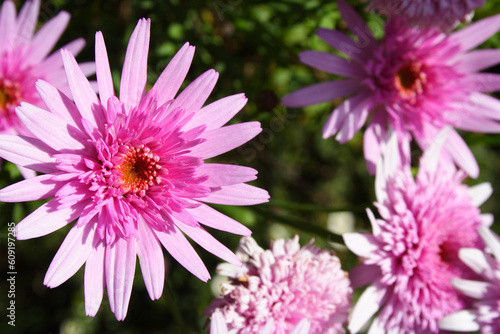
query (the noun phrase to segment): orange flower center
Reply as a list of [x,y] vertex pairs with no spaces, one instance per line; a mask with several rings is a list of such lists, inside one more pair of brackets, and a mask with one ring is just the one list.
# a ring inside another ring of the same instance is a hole
[[122,182],[121,187],[124,192],[133,192],[138,194],[143,197],[149,187],[155,184],[161,184],[161,179],[157,176],[162,167],[159,163],[160,158],[151,152],[149,148],[142,145],[139,148],[129,147],[120,164],[116,168],[121,174],[120,181]]
[[13,82],[9,80],[4,78],[0,78],[0,112],[6,112],[15,107],[21,102],[22,98],[19,84],[17,82]]
[[400,68],[397,73],[394,80],[394,84],[400,95],[402,98],[414,101],[418,95],[423,93],[423,88],[426,82],[426,76],[422,69],[422,63],[409,62]]

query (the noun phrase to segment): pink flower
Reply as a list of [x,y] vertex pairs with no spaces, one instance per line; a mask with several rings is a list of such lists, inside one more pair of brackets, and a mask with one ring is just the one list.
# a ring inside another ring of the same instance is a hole
[[[3,2],[0,12],[0,133],[18,134],[29,135],[29,131],[25,129],[15,112],[15,107],[24,101],[39,107],[44,107],[43,103],[35,89],[35,81],[39,79],[45,80],[64,92],[69,93],[66,76],[64,71],[62,59],[59,52],[49,55],[68,23],[70,18],[68,13],[62,12],[50,20],[34,35],[40,6],[40,0],[27,1],[17,17],[14,2],[8,0]],[[84,39],[78,39],[63,47],[76,55],[85,45]],[[94,63],[81,64],[86,75],[94,74],[95,69]]]
[[376,10],[381,14],[390,18],[395,15],[399,16],[411,24],[422,28],[426,28],[434,26],[438,27],[444,31],[448,31],[461,22],[468,22],[472,16],[475,9],[483,6],[486,0],[391,0],[362,0],[365,2],[370,2],[368,9]]
[[187,43],[175,55],[152,88],[145,95],[150,27],[150,20],[141,19],[137,25],[129,41],[122,72],[119,99],[115,96],[107,54],[102,34],[96,33],[96,69],[99,98],[95,93],[70,52],[63,49],[62,56],[74,103],[46,81],[36,81],[37,90],[49,111],[24,103],[16,110],[21,120],[34,137],[0,135],[0,156],[22,166],[47,174],[20,182],[0,190],[0,200],[13,202],[34,200],[54,197],[20,222],[16,228],[17,239],[27,239],[46,235],[76,220],[48,269],[43,284],[53,288],[63,283],[85,263],[85,303],[87,315],[96,315],[106,286],[111,309],[119,321],[125,318],[130,297],[137,255],[147,290],[153,300],[162,295],[164,276],[164,260],[160,244],[189,271],[205,282],[210,275],[184,234],[210,252],[229,262],[240,265],[238,258],[205,230],[200,224],[233,233],[247,235],[252,233],[245,227],[203,203],[249,205],[266,202],[269,197],[266,191],[244,183],[255,179],[256,171],[252,168],[203,162],[204,160],[226,152],[248,141],[261,131],[260,123],[254,122],[224,126],[247,102],[244,94],[230,96],[203,107],[217,80],[217,72],[210,70],[201,75],[175,97],[191,64],[195,48]]
[[500,238],[486,227],[479,227],[479,233],[486,244],[495,257],[494,259],[490,254],[478,249],[472,248],[464,248],[459,251],[459,257],[464,263],[483,279],[482,281],[473,280],[457,279],[452,280],[452,283],[459,291],[468,296],[476,299],[471,309],[460,311],[447,316],[441,320],[439,324],[441,329],[462,332],[471,332],[480,330],[482,334],[494,334],[500,332]]
[[450,279],[471,277],[473,273],[458,259],[458,250],[463,247],[483,247],[477,231],[478,226],[491,224],[493,218],[489,215],[481,215],[478,208],[492,192],[490,184],[482,184],[470,188],[462,184],[465,174],[439,157],[440,150],[446,139],[442,131],[436,141],[423,155],[417,176],[413,178],[410,166],[402,163],[395,134],[390,137],[386,152],[377,167],[376,182],[377,208],[382,219],[376,219],[371,211],[367,210],[372,227],[372,233],[347,233],[343,235],[347,247],[361,258],[362,263],[349,272],[353,286],[358,287],[371,283],[363,293],[355,306],[350,321],[349,328],[352,333],[358,332],[373,315],[378,312],[370,328],[371,333],[439,333],[438,321],[446,315],[465,308],[465,299],[451,285]]
[[291,240],[280,239],[273,242],[270,250],[264,250],[250,237],[243,237],[236,253],[244,265],[241,269],[230,264],[222,264],[218,266],[219,273],[229,277],[229,281],[222,284],[222,297],[214,300],[205,312],[215,314],[221,313],[230,333],[273,333],[277,334],[300,333],[344,333],[343,325],[347,319],[352,291],[349,280],[340,266],[340,260],[328,251],[322,250],[312,245],[312,241],[301,249],[297,236]]
[[[484,19],[448,36],[434,29],[420,30],[406,26],[400,18],[392,17],[385,29],[385,37],[377,42],[359,15],[343,1],[339,0],[337,4],[344,19],[356,37],[356,41],[338,31],[319,28],[318,35],[332,46],[350,57],[348,59],[324,52],[306,51],[300,54],[300,61],[321,70],[347,78],[330,81],[303,88],[284,97],[282,102],[289,107],[301,107],[343,97],[349,97],[333,111],[323,128],[323,138],[335,135],[338,142],[345,143],[369,120],[369,124],[364,135],[364,153],[370,173],[374,173],[376,164],[380,156],[380,148],[388,128],[393,129],[401,142],[411,140],[412,135],[423,150],[428,147],[442,127],[450,125],[463,130],[482,132],[500,132],[500,102],[484,93],[500,89],[500,75],[477,72],[500,62],[500,50],[488,50],[468,51],[480,44],[500,29],[500,15]],[[472,177],[478,177],[478,166],[471,152],[463,140],[454,130],[450,132],[445,147],[446,159],[452,159]]]

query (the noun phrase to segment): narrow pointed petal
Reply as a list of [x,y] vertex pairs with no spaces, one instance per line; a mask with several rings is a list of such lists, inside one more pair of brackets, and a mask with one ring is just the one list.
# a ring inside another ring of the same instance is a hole
[[473,178],[477,178],[479,174],[479,167],[473,155],[468,146],[461,137],[456,131],[452,129],[448,134],[447,141],[444,148],[451,156],[454,160],[456,164],[464,170],[467,174]]
[[500,120],[500,100],[497,99],[489,95],[478,93],[474,93],[470,95],[470,100],[473,106],[472,109],[474,112],[481,116],[496,120]]
[[37,91],[49,110],[55,115],[59,117],[75,127],[82,129],[81,120],[81,116],[78,110],[73,102],[65,95],[63,93],[47,82],[42,80],[38,80],[35,84]]
[[53,175],[50,174],[46,175],[42,175],[24,180],[6,187],[0,190],[0,202],[16,202],[33,201],[53,197],[57,191],[65,182],[52,181]]
[[363,78],[366,74],[361,67],[349,60],[330,53],[317,51],[304,51],[299,54],[299,57],[302,63],[323,71],[329,73],[338,75],[343,76],[359,78]]
[[56,159],[52,156],[55,152],[54,150],[38,139],[34,138],[12,135],[0,135],[0,157],[13,163],[42,173],[52,173],[58,171],[55,167],[56,163]]
[[465,332],[475,332],[480,330],[480,326],[475,319],[475,315],[471,311],[467,310],[463,310],[456,312],[446,316],[439,321],[439,328],[443,330]]
[[486,182],[487,183],[483,183],[473,186],[469,187],[468,192],[472,200],[472,205],[479,207],[480,206],[490,197],[493,191],[491,184]]
[[86,261],[90,255],[93,249],[93,241],[95,230],[95,225],[89,224],[84,227],[74,227],[70,230],[53,259],[48,269],[44,279],[44,284],[50,288],[54,288],[63,283],[77,272]]
[[461,55],[455,69],[468,73],[477,72],[488,68],[499,63],[500,63],[500,49],[487,49],[483,50],[477,50]]
[[368,257],[375,251],[380,247],[379,242],[371,234],[363,233],[345,233],[342,235],[346,245],[352,252],[361,257]]
[[[353,104],[352,108],[344,120],[343,123],[336,136],[336,140],[340,143],[344,143],[351,139],[361,128],[365,123],[371,111],[371,97],[369,96],[362,100],[355,106]],[[324,131],[323,136],[327,136],[330,134]]]
[[228,329],[224,318],[220,310],[216,309],[211,315],[210,334],[226,334],[228,333]]
[[497,260],[498,261],[500,262],[500,238],[488,228],[484,226],[480,226],[478,230],[480,234],[484,241],[488,246]]
[[157,237],[172,257],[190,272],[201,280],[205,282],[210,278],[209,273],[204,264],[189,242],[175,225],[174,227],[165,232],[155,232]]
[[375,112],[375,113],[370,123],[365,131],[363,139],[363,149],[364,155],[369,173],[373,175],[376,171],[376,167],[377,163],[380,158],[381,154],[381,144],[386,137],[387,136],[383,121],[384,117],[379,113]]
[[[65,76],[60,76],[60,71],[62,60],[62,56],[60,50],[59,50],[48,56],[48,57],[41,61],[38,67],[44,74],[45,80],[49,82],[53,85],[60,87],[58,82],[64,82],[65,87],[67,85],[67,81]],[[82,50],[85,45],[85,41],[83,38],[79,38],[63,46],[61,49],[65,49],[75,56]]]
[[247,99],[244,94],[238,94],[229,96],[216,101],[200,109],[188,123],[185,127],[187,129],[194,128],[201,125],[205,125],[207,131],[219,128],[226,124],[231,119],[244,107],[247,102]]
[[464,28],[459,30],[451,35],[451,38],[455,40],[459,44],[461,49],[465,51],[472,49],[481,44],[488,39],[500,29],[500,14],[498,15],[494,15],[476,22]]
[[323,40],[334,48],[342,52],[346,55],[355,60],[361,62],[364,60],[363,56],[364,54],[361,47],[351,38],[345,34],[337,30],[333,30],[324,28],[318,28],[317,35]]
[[189,237],[198,244],[206,250],[211,253],[215,255],[228,262],[237,266],[241,266],[241,263],[237,256],[230,250],[216,239],[204,229],[200,226],[196,227],[187,225],[182,223],[176,222],[177,227]]
[[102,32],[98,31],[95,37],[95,49],[96,69],[96,73],[99,90],[99,97],[101,102],[103,106],[106,106],[109,98],[114,95],[114,90],[112,77],[106,48],[103,37]]
[[485,93],[489,93],[494,92],[500,90],[500,74],[479,72],[480,73],[476,73],[470,74],[463,79],[462,80],[465,85],[472,84],[475,91]]
[[113,244],[106,246],[105,255],[105,276],[108,296],[111,310],[115,315],[116,319],[120,321],[125,319],[127,312],[130,299],[135,271],[136,261],[136,240],[133,236],[126,240],[118,237]]
[[210,163],[206,163],[199,167],[198,166],[197,172],[200,176],[204,175],[208,175],[208,180],[202,184],[209,187],[216,187],[220,186],[229,185],[248,182],[256,179],[257,170],[251,168],[242,166],[222,164]]
[[165,271],[164,259],[161,247],[156,236],[148,225],[143,221],[138,224],[139,235],[139,239],[137,253],[142,273],[147,290],[152,301],[161,297],[164,285]]
[[105,247],[103,242],[99,242],[94,248],[94,250],[88,258],[85,265],[84,282],[85,306],[86,316],[95,316],[101,304],[103,297],[105,285],[104,264]]
[[0,53],[2,53],[6,50],[11,50],[14,42],[16,22],[16,9],[13,1],[4,1],[1,8],[0,13]]
[[187,114],[199,111],[211,93],[218,79],[218,73],[213,70],[208,70],[197,78],[177,96],[169,107],[169,110],[174,110],[177,108],[184,109]]
[[451,127],[447,126],[441,129],[433,140],[431,144],[425,151],[421,159],[420,165],[422,171],[421,173],[419,168],[419,174],[424,173],[435,174],[436,171],[440,162],[440,158],[442,150],[450,134]]
[[455,278],[451,280],[454,287],[460,291],[464,294],[475,299],[482,299],[486,297],[491,291],[491,284],[487,282],[462,279]]
[[43,236],[49,234],[70,223],[80,216],[80,214],[89,201],[80,202],[74,205],[62,209],[58,208],[59,204],[57,199],[53,199],[42,205],[32,213],[23,219],[20,223],[16,225],[16,238],[19,240],[24,240]]
[[[203,133],[201,137],[207,140],[191,149],[191,155],[200,157],[206,159],[220,155],[236,148],[247,142],[259,134],[262,130],[259,122],[245,122],[247,123],[242,123],[230,125]],[[231,137],[231,141],[227,139]]]
[[37,25],[37,20],[39,12],[40,4],[40,0],[34,0],[32,1],[27,1],[22,8],[18,16],[17,21],[17,30],[16,34],[17,38],[26,41],[30,41]]
[[36,64],[46,57],[49,53],[52,50],[64,31],[70,19],[70,15],[66,12],[61,12],[56,16],[42,26],[37,32],[30,43],[31,47],[27,56],[26,62],[30,64]]
[[188,44],[190,43],[185,43],[182,47],[171,60],[154,85],[152,89],[158,92],[158,105],[162,105],[175,97],[185,78],[189,69],[194,55],[195,47]]
[[211,192],[209,196],[201,198],[198,200],[209,203],[232,205],[253,205],[268,202],[269,198],[269,193],[265,190],[251,185],[243,184],[234,184],[236,185],[225,186]]
[[305,87],[298,90],[283,97],[281,103],[287,107],[302,107],[316,104],[351,95],[360,91],[361,87],[360,83],[356,80],[348,79],[329,81]]
[[371,285],[365,290],[357,302],[351,315],[348,327],[349,331],[356,333],[360,330],[373,315],[378,311],[380,307],[383,302],[385,295],[385,289],[381,289],[376,285]]
[[350,6],[343,0],[338,0],[337,5],[342,17],[349,27],[349,28],[358,39],[363,44],[368,42],[374,40],[374,38],[369,28],[364,21],[354,9]]
[[240,235],[249,236],[252,232],[248,228],[237,221],[204,204],[199,205],[201,206],[187,210],[198,222],[206,226],[231,233]]
[[147,77],[147,60],[149,48],[150,30],[150,19],[140,19],[131,36],[128,44],[123,67],[120,85],[120,100],[126,105],[130,107],[137,106],[145,92]]

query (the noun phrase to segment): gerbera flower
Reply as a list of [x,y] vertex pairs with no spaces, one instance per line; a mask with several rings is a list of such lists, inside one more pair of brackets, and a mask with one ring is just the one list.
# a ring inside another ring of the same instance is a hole
[[[229,277],[229,281],[222,284],[221,297],[216,299],[210,304],[205,313],[217,315],[219,311],[224,319],[230,333],[265,333],[288,334],[293,330],[297,333],[344,333],[343,325],[347,319],[352,291],[349,280],[340,266],[340,260],[330,252],[313,246],[312,242],[301,248],[297,236],[293,239],[280,239],[273,242],[270,250],[264,250],[250,237],[243,237],[236,253],[245,266],[240,268],[230,264],[220,264],[217,269],[220,274]],[[219,320],[218,327],[222,328]]]
[[358,287],[371,283],[363,293],[354,308],[348,328],[353,333],[358,332],[373,315],[378,312],[370,328],[371,333],[439,333],[438,322],[443,316],[465,308],[466,299],[451,286],[451,278],[469,278],[474,273],[458,259],[458,250],[463,247],[483,247],[476,229],[481,225],[491,224],[492,218],[488,215],[481,215],[478,207],[491,195],[491,185],[483,184],[470,188],[460,182],[466,177],[463,171],[455,169],[454,165],[439,159],[440,148],[446,140],[442,132],[437,141],[424,152],[416,179],[414,179],[409,164],[402,164],[395,135],[390,136],[387,150],[377,167],[376,184],[377,206],[381,219],[376,219],[372,211],[366,210],[372,226],[372,233],[347,233],[343,235],[347,247],[361,258],[362,264],[352,270],[350,275],[353,286]]
[[398,16],[409,22],[413,25],[425,28],[436,26],[445,31],[452,29],[461,22],[467,22],[471,19],[474,10],[484,5],[485,0],[393,0],[362,0],[365,2],[370,2],[368,9],[373,9],[390,19],[394,16]]
[[243,183],[255,179],[256,171],[251,168],[204,162],[204,160],[228,151],[248,141],[261,131],[260,123],[253,122],[224,126],[247,102],[243,93],[227,97],[202,107],[217,81],[218,73],[211,69],[200,76],[175,97],[186,75],[194,54],[194,47],[186,43],[172,59],[150,91],[145,95],[150,27],[150,20],[141,19],[137,25],[129,41],[122,71],[119,98],[115,96],[104,40],[100,31],[96,35],[96,66],[99,98],[95,93],[70,52],[62,49],[62,57],[74,103],[46,81],[37,81],[36,87],[49,111],[24,103],[16,110],[21,120],[34,137],[0,135],[0,156],[17,164],[46,174],[20,182],[0,190],[0,200],[13,202],[34,200],[54,197],[16,225],[17,239],[27,239],[46,235],[77,219],[53,260],[44,279],[44,284],[53,288],[63,283],[85,263],[85,302],[87,315],[94,316],[100,305],[106,285],[110,307],[119,321],[125,318],[130,297],[137,255],[150,298],[157,299],[162,295],[164,277],[164,261],[160,243],[181,264],[203,281],[209,280],[209,274],[203,263],[183,234],[188,236],[207,250],[231,263],[241,264],[236,256],[208,233],[200,224],[233,233],[247,235],[252,233],[244,226],[204,204],[209,203],[248,205],[266,202],[269,196],[266,191]]
[[[370,173],[373,173],[380,154],[381,141],[386,137],[387,128],[393,129],[401,142],[411,140],[412,135],[423,150],[427,148],[442,127],[449,125],[468,131],[487,132],[500,132],[500,102],[484,93],[500,89],[500,75],[477,72],[500,62],[500,50],[488,50],[468,51],[480,44],[500,29],[500,15],[484,19],[448,36],[434,29],[420,30],[408,27],[401,19],[393,16],[385,28],[385,37],[379,41],[375,40],[367,26],[358,14],[342,0],[338,0],[338,6],[343,18],[358,40],[354,40],[339,31],[319,28],[318,35],[332,46],[350,57],[346,59],[326,52],[306,51],[300,54],[300,61],[321,70],[348,78],[330,81],[303,88],[284,97],[282,102],[289,107],[301,107],[326,101],[345,96],[349,98],[333,111],[323,128],[323,138],[335,135],[338,142],[345,143],[369,120],[369,124],[364,135],[364,153]],[[454,130],[450,132],[445,147],[447,159],[451,158],[472,177],[478,176],[478,166],[471,152],[463,140]]]
[[494,334],[500,332],[500,238],[486,227],[479,227],[479,233],[491,252],[493,253],[494,259],[490,254],[478,249],[472,248],[464,248],[459,251],[459,257],[464,263],[483,279],[482,281],[459,279],[452,280],[452,284],[462,293],[477,300],[470,309],[457,312],[447,316],[441,320],[439,324],[441,329],[453,331],[466,332],[471,332],[480,330],[482,334]]

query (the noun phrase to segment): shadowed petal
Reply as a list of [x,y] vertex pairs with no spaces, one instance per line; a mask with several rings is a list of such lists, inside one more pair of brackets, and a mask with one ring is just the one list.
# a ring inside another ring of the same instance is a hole
[[256,179],[257,170],[247,167],[235,165],[220,164],[212,163],[206,163],[199,167],[198,166],[197,172],[200,176],[204,175],[208,175],[208,180],[202,184],[209,187],[217,187],[222,186],[248,182]]
[[65,95],[60,91],[50,84],[42,80],[38,80],[35,84],[37,91],[49,110],[55,115],[56,115],[75,127],[82,128],[81,121],[81,116],[78,110],[73,102]]
[[267,191],[263,189],[251,185],[243,184],[234,184],[236,185],[224,186],[211,192],[209,196],[201,198],[198,200],[209,203],[232,205],[252,205],[264,203],[269,200],[269,195]]
[[9,50],[12,48],[16,34],[15,36],[16,18],[16,9],[13,1],[4,1],[1,8],[0,13],[0,53],[4,53],[4,50]]
[[160,298],[163,290],[165,275],[164,259],[161,247],[156,236],[149,226],[144,221],[140,221],[138,225],[139,239],[137,253],[142,273],[147,290],[151,299],[154,300]]
[[49,174],[47,175],[42,175],[21,181],[6,187],[0,190],[0,201],[5,202],[18,202],[31,201],[53,197],[57,191],[58,188],[62,186],[65,182],[52,181],[53,174]]
[[12,135],[0,135],[0,157],[18,165],[29,168],[42,173],[52,173],[58,171],[55,167],[56,159],[52,156],[55,152],[54,150],[38,139],[34,138]]
[[348,328],[351,332],[356,333],[363,327],[366,323],[379,309],[384,299],[386,291],[380,288],[376,285],[371,285],[365,290],[357,302],[352,312],[349,323]]
[[361,287],[367,285],[380,277],[381,273],[380,269],[378,265],[372,265],[360,264],[349,271],[349,278],[351,282],[352,287],[355,288]]
[[302,63],[323,71],[333,74],[350,77],[357,77],[362,78],[366,75],[359,65],[355,64],[351,61],[340,57],[330,53],[317,51],[304,51],[299,54],[299,57]]
[[370,30],[363,19],[359,15],[356,11],[343,0],[338,0],[337,5],[342,17],[347,24],[350,30],[358,39],[360,43],[367,43],[375,39],[374,38]]
[[361,62],[364,60],[364,54],[362,49],[355,41],[345,34],[339,31],[323,28],[320,27],[317,32],[317,35],[327,43],[337,50],[342,52],[351,58]]
[[289,94],[282,98],[282,104],[288,107],[302,107],[316,104],[351,95],[360,91],[361,87],[360,83],[356,80],[348,79],[329,81],[305,87]]

